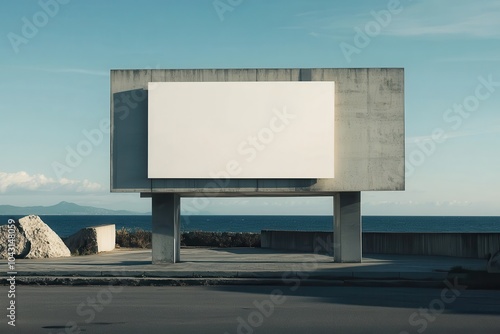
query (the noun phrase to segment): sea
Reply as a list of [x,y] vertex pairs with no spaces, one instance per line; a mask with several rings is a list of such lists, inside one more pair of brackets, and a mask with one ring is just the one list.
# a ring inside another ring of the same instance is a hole
[[[182,215],[181,220],[181,231],[252,232],[258,233],[262,230],[319,231],[333,231],[333,216],[305,216],[249,215],[245,216],[237,215]],[[496,216],[362,216],[362,232],[500,232],[500,217]],[[113,215],[40,215],[41,219],[55,231],[60,237],[66,237],[85,227],[107,224],[115,224],[117,229],[139,229],[151,231],[151,215],[129,215],[125,216]],[[0,216],[0,225],[6,224],[9,218],[18,219],[22,216]]]

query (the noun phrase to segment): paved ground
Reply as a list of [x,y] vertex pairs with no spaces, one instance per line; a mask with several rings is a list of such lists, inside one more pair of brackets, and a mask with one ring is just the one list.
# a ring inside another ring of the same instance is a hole
[[[464,270],[485,271],[487,260],[440,257],[377,255],[365,256],[362,263],[348,264],[334,263],[330,256],[246,248],[222,249],[190,248],[181,250],[182,263],[163,265],[151,265],[151,250],[121,249],[96,255],[53,259],[16,260],[16,286],[0,285],[0,296],[8,296],[8,289],[15,289],[16,313],[16,333],[134,333],[138,332],[207,333],[392,333],[398,334],[419,333],[497,333],[500,326],[500,291],[478,291],[448,272],[453,268],[460,267]],[[0,281],[7,283],[8,268],[5,260],[0,263]],[[0,324],[0,333],[9,333],[13,328],[7,325],[5,314]],[[94,286],[28,286],[23,284],[65,284]],[[0,307],[7,312],[8,303],[12,298],[1,298]],[[152,286],[148,285],[186,285],[190,284],[211,286]],[[395,289],[380,286],[400,287]]]
[[[500,291],[476,291],[459,287],[454,291],[448,289],[343,287],[313,287],[301,286],[296,288],[279,286],[139,287],[93,286],[89,287],[37,286],[18,286],[16,301],[17,306],[16,328],[7,325],[5,298],[0,298],[0,333],[189,333],[218,334],[248,333],[340,333],[405,334],[412,333],[439,334],[498,333],[500,328]],[[0,285],[0,296],[5,296],[7,287]]]
[[[360,279],[444,280],[451,268],[456,267],[472,270],[485,270],[487,260],[444,257],[386,255],[366,255],[361,263],[334,263],[330,256],[305,253],[295,253],[255,248],[236,248],[222,249],[188,248],[181,250],[181,262],[175,264],[155,265],[151,264],[151,250],[121,249],[96,255],[50,259],[20,259],[15,262],[18,279],[25,277],[93,277],[174,278],[282,279],[297,277],[301,279],[327,279],[331,280],[355,278]],[[7,275],[7,270],[1,270],[0,277]],[[5,261],[0,263],[0,268],[7,268]]]

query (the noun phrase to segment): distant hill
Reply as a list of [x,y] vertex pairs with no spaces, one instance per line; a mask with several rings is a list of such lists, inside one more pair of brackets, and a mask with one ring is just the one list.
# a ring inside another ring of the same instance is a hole
[[7,205],[0,205],[0,215],[28,215],[32,214],[37,215],[143,215],[149,213],[143,213],[124,210],[112,210],[88,206],[82,206],[72,203],[63,201],[53,206],[38,206],[22,207]]

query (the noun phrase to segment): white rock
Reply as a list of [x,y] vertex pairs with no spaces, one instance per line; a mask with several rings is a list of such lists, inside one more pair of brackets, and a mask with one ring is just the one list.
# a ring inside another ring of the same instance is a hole
[[19,219],[19,230],[24,235],[27,240],[27,246],[28,252],[24,258],[50,258],[71,256],[70,251],[58,235],[47,225],[39,217],[34,215],[30,215]]
[[[2,225],[0,228],[0,259],[8,259],[9,247],[13,246],[14,250],[13,254],[16,259],[25,251],[26,245],[26,239],[23,234],[19,231],[15,225]],[[14,237],[9,238],[9,235],[13,235]]]

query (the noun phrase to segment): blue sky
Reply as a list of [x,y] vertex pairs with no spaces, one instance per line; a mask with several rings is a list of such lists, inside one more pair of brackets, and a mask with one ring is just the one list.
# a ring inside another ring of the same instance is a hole
[[[135,194],[109,194],[109,136],[104,130],[102,141],[96,141],[88,154],[75,167],[61,175],[54,170],[54,163],[63,162],[68,152],[86,139],[84,132],[99,128],[101,122],[109,119],[109,70],[124,68],[238,68],[375,67],[405,67],[407,190],[403,192],[363,192],[363,214],[400,215],[500,215],[500,69],[500,3],[496,0],[473,1],[457,0],[430,1],[404,0],[337,1],[329,0],[221,0],[133,1],[61,0],[19,1],[2,1],[0,16],[0,204],[22,205],[51,205],[63,200],[114,209],[150,210],[150,201]],[[328,214],[332,212],[332,198],[241,199],[212,199],[203,213],[267,213]],[[191,212],[193,207],[189,200],[183,200],[183,212]],[[443,133],[446,139],[437,141],[433,133]]]

